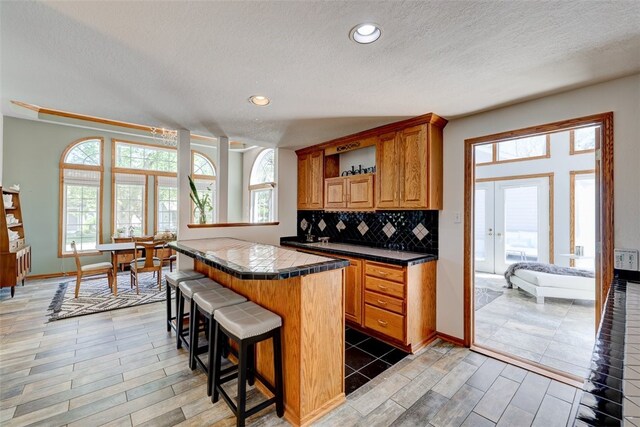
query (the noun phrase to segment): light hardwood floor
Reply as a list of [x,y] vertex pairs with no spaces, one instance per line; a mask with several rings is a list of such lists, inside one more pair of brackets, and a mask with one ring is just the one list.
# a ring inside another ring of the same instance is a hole
[[[206,395],[204,374],[187,368],[187,351],[176,350],[174,335],[166,332],[164,303],[158,303],[47,323],[47,308],[61,279],[32,281],[16,290],[16,298],[10,299],[5,289],[0,296],[0,423],[3,427],[32,425],[109,426],[179,426],[235,425],[235,419],[223,401],[213,405]],[[417,355],[409,356],[350,395],[345,403],[316,423],[324,426],[451,425],[479,426],[504,425],[508,426],[525,425],[565,426],[575,410],[581,394],[573,388],[458,347],[438,341]],[[249,425],[287,425],[269,408],[249,419]],[[255,390],[250,390],[250,404],[264,398]],[[235,383],[231,382],[227,385],[232,392]]]

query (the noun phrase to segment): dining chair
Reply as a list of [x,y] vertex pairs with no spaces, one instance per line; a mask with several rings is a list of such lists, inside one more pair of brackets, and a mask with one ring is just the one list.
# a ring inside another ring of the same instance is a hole
[[71,241],[71,247],[75,258],[77,274],[75,292],[75,298],[78,298],[79,291],[82,278],[86,276],[90,276],[107,273],[107,277],[109,286],[113,293],[113,265],[109,262],[105,262],[90,264],[82,266],[76,246],[76,241]]
[[[159,290],[162,290],[162,284],[161,280],[164,250],[158,250],[160,257],[154,256],[157,249],[164,249],[168,246],[166,241],[134,241],[134,251],[136,257],[130,264],[131,289],[135,283],[136,289],[136,293],[139,294],[139,273],[150,272],[157,273],[157,281]],[[137,256],[143,252],[144,250],[144,257],[139,257]]]

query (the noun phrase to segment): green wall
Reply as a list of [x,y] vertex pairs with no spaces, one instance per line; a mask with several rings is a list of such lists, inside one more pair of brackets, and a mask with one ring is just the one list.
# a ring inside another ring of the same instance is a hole
[[[57,258],[59,212],[59,162],[64,149],[72,142],[81,138],[94,137],[104,137],[104,184],[102,196],[103,208],[102,218],[103,242],[110,242],[112,233],[111,226],[111,150],[112,138],[149,143],[149,139],[123,134],[15,118],[5,116],[3,124],[3,154],[2,181],[5,186],[20,184],[21,192],[21,200],[26,239],[32,248],[32,274],[45,274],[75,271],[75,264],[73,258]],[[148,227],[149,234],[153,232],[154,209],[154,192],[149,190]],[[108,256],[82,256],[82,264],[109,261]],[[196,149],[215,159],[215,151],[200,146]],[[148,184],[152,190],[153,179],[149,179]]]

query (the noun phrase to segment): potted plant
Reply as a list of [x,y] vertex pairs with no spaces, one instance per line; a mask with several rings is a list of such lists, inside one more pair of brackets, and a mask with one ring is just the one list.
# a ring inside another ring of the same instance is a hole
[[198,220],[199,224],[206,224],[206,214],[213,209],[210,198],[210,194],[205,194],[202,198],[198,193],[196,186],[193,180],[190,175],[188,177],[191,190],[190,196],[195,206],[194,211],[194,215]]

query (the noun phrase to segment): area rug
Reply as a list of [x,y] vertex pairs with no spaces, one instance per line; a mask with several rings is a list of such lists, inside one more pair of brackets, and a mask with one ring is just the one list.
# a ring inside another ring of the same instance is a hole
[[68,318],[152,303],[166,301],[165,281],[163,277],[162,292],[158,289],[157,281],[152,272],[140,274],[139,294],[136,294],[136,288],[130,289],[130,273],[126,271],[118,274],[118,296],[116,297],[111,293],[106,276],[92,278],[88,278],[82,281],[78,298],[75,300],[75,279],[60,284],[58,289],[49,307],[51,311],[49,321],[53,321]]
[[474,306],[476,311],[488,304],[503,294],[503,291],[497,291],[487,288],[475,287],[475,304]]

